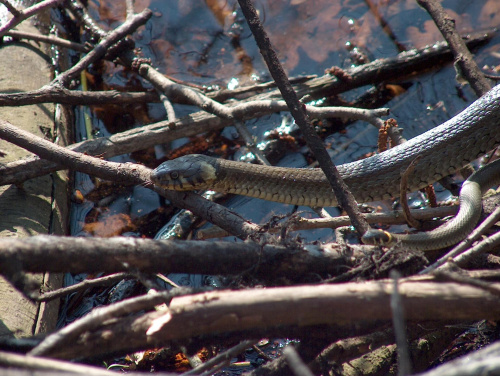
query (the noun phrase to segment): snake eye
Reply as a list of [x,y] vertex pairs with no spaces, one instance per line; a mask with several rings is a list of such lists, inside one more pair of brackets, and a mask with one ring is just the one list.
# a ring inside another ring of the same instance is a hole
[[179,178],[179,173],[175,171],[174,171],[170,173],[170,178],[173,180],[175,180]]

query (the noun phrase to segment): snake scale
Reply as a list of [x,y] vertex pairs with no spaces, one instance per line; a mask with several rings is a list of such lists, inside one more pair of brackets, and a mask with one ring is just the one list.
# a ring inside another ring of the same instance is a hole
[[[351,191],[359,202],[367,202],[386,199],[399,196],[400,175],[417,156],[421,157],[413,172],[408,179],[409,191],[415,191],[435,182],[443,177],[455,172],[471,161],[493,149],[500,144],[500,86],[499,84],[460,113],[442,124],[404,143],[384,152],[362,160],[337,166],[340,173]],[[154,170],[150,177],[153,183],[166,189],[183,190],[211,190],[249,196],[282,203],[320,207],[338,205],[333,192],[321,169],[306,169],[263,166],[219,159],[201,155],[188,155],[164,163]],[[430,234],[430,243],[436,240],[436,233],[440,228],[427,233],[421,233],[419,238],[415,238],[415,245],[411,245],[411,239],[395,239],[405,242],[410,248],[419,249],[441,248],[459,241],[466,236],[465,230],[461,229],[459,234],[446,230],[447,241],[431,245],[423,245]],[[499,168],[491,167],[478,178],[480,184],[490,186],[496,183]],[[467,218],[471,217],[470,210],[478,210],[468,208],[463,214]],[[473,214],[477,217],[472,227],[478,222],[479,214]],[[372,242],[368,236],[366,242]]]

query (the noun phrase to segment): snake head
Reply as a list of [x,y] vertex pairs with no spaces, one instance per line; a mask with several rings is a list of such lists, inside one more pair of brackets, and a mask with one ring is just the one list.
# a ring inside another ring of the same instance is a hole
[[151,174],[151,181],[156,185],[162,188],[171,190],[184,191],[207,189],[210,182],[216,179],[216,169],[212,162],[212,158],[203,155],[193,154],[177,158],[163,163],[154,170]]

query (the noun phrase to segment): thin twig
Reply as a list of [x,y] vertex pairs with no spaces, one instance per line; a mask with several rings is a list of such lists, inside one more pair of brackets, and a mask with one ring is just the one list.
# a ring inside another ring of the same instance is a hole
[[416,229],[420,229],[421,225],[416,219],[412,217],[410,209],[408,203],[407,193],[408,189],[408,181],[409,177],[413,172],[421,157],[417,156],[410,164],[402,174],[400,184],[400,203],[402,207],[405,218],[408,225]]
[[112,31],[94,47],[94,49],[90,52],[71,68],[56,77],[51,85],[61,84],[62,86],[66,86],[71,80],[76,78],[80,73],[90,65],[105,55],[114,44],[121,40],[129,34],[133,33],[136,29],[145,24],[151,17],[153,13],[150,9],[146,8],[140,13],[130,18],[124,23]]
[[170,100],[174,100],[174,99],[187,101],[188,103],[196,106],[203,110],[216,115],[224,119],[234,120],[234,113],[228,107],[205,96],[202,92],[198,91],[193,88],[183,85],[174,82],[159,72],[150,65],[146,63],[141,63],[139,69],[139,74],[153,84],[155,88],[166,95]]
[[[335,228],[352,225],[348,216],[340,216],[331,218],[315,218],[311,219],[300,217],[296,217],[287,225],[287,231],[294,231],[327,228]],[[435,208],[413,209],[410,210],[411,215],[418,220],[429,220],[435,218],[447,217],[456,214],[459,207],[456,205],[452,206],[444,206]],[[379,223],[387,225],[402,224],[407,223],[402,210],[397,211],[377,213],[366,213],[362,214],[366,221],[371,224]],[[207,239],[228,236],[224,230],[211,227],[212,228],[199,230],[197,233],[197,239]],[[266,230],[270,233],[279,233],[281,230],[281,225],[275,225]]]
[[20,39],[34,40],[35,41],[42,42],[66,48],[85,53],[89,52],[90,48],[83,44],[78,43],[69,41],[65,39],[57,37],[53,35],[44,35],[18,31],[11,30],[6,33],[5,36],[9,36],[13,38]]
[[0,38],[4,36],[6,32],[13,28],[24,20],[38,13],[45,9],[51,8],[59,5],[64,0],[45,0],[21,11],[15,12],[14,17],[1,26],[0,27]]
[[[91,376],[109,376],[110,372],[102,368],[95,367],[86,365],[76,364],[74,362],[70,362],[45,358],[23,355],[0,351],[0,364],[6,368],[19,369],[27,369],[32,370],[31,375],[38,373],[32,371],[41,371],[47,370],[52,372],[50,374],[65,372],[78,375],[79,374]],[[5,368],[1,369],[5,372]]]
[[44,301],[48,301],[63,297],[71,293],[90,288],[97,286],[110,285],[133,275],[129,273],[117,273],[110,275],[93,279],[87,279],[79,283],[52,291],[45,292],[39,296],[36,300],[41,302]]
[[245,124],[238,120],[233,123],[238,132],[241,138],[244,140],[245,144],[256,158],[259,163],[263,165],[271,166],[271,163],[267,159],[262,151],[257,148],[254,138],[248,130]]
[[131,18],[135,13],[134,12],[134,0],[127,0],[125,1],[126,5],[127,15],[127,19]]
[[468,285],[480,288],[492,294],[500,297],[500,290],[498,286],[494,286],[491,282],[482,281],[459,273],[441,270],[435,270],[432,274],[437,280],[444,281],[449,281],[456,282],[460,284]]
[[391,295],[391,303],[390,303],[392,314],[393,325],[397,348],[398,358],[398,375],[402,376],[411,375],[411,364],[406,332],[405,316],[404,311],[404,306],[399,290],[399,284],[400,274],[394,270],[390,272],[393,284],[393,289]]
[[172,122],[176,121],[176,118],[175,111],[171,102],[168,98],[167,96],[162,93],[160,93],[160,100],[161,100],[166,111],[166,117],[168,121]]
[[491,86],[488,82],[475,62],[473,57],[464,42],[462,38],[457,32],[455,28],[455,22],[445,11],[443,7],[438,1],[432,0],[417,0],[417,3],[425,9],[431,16],[450,47],[455,57],[455,60],[460,71],[458,74],[462,74],[474,90],[477,96],[480,97],[490,90]]
[[19,17],[20,13],[10,2],[9,0],[0,0],[0,4],[3,4],[14,17]]
[[[478,255],[489,251],[500,245],[500,232],[498,232],[493,235],[483,240],[470,249],[458,255],[453,258],[453,262],[458,266],[463,267],[469,263],[469,261],[473,259]],[[443,269],[444,266],[438,267]]]
[[361,236],[370,228],[368,224],[361,216],[353,195],[349,192],[338,171],[332,162],[330,157],[321,140],[314,130],[308,119],[303,104],[299,102],[297,95],[290,83],[273,47],[261,23],[256,10],[249,0],[238,0],[240,6],[262,54],[270,72],[276,83],[290,111],[301,131],[310,149],[318,161],[321,168],[324,172],[332,187],[339,204],[348,214],[351,219],[353,225]]
[[237,355],[249,348],[253,345],[259,341],[257,340],[245,340],[223,352],[194,369],[193,369],[182,374],[181,376],[198,375],[206,371],[210,370],[214,367],[221,363],[229,361]]

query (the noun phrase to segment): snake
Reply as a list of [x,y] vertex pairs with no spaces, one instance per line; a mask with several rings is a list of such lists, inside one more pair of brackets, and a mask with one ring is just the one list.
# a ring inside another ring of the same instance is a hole
[[[469,163],[500,145],[500,85],[497,85],[458,114],[447,121],[401,144],[368,158],[337,166],[339,173],[358,202],[369,202],[399,197],[401,174],[416,157],[420,157],[413,172],[408,178],[408,191],[416,191],[436,182],[442,178],[454,173]],[[151,172],[152,183],[165,189],[181,191],[206,190],[242,195],[281,203],[317,207],[337,206],[337,201],[326,177],[321,169],[277,167],[252,164],[195,154],[191,154],[164,162]],[[429,232],[413,234],[393,234],[368,231],[361,239],[366,244],[398,242],[410,249],[421,250],[440,249],[456,243],[465,238],[478,222],[481,210],[481,197],[484,189],[500,182],[500,161],[474,173],[463,185],[459,196],[460,209],[456,217],[442,226]]]

